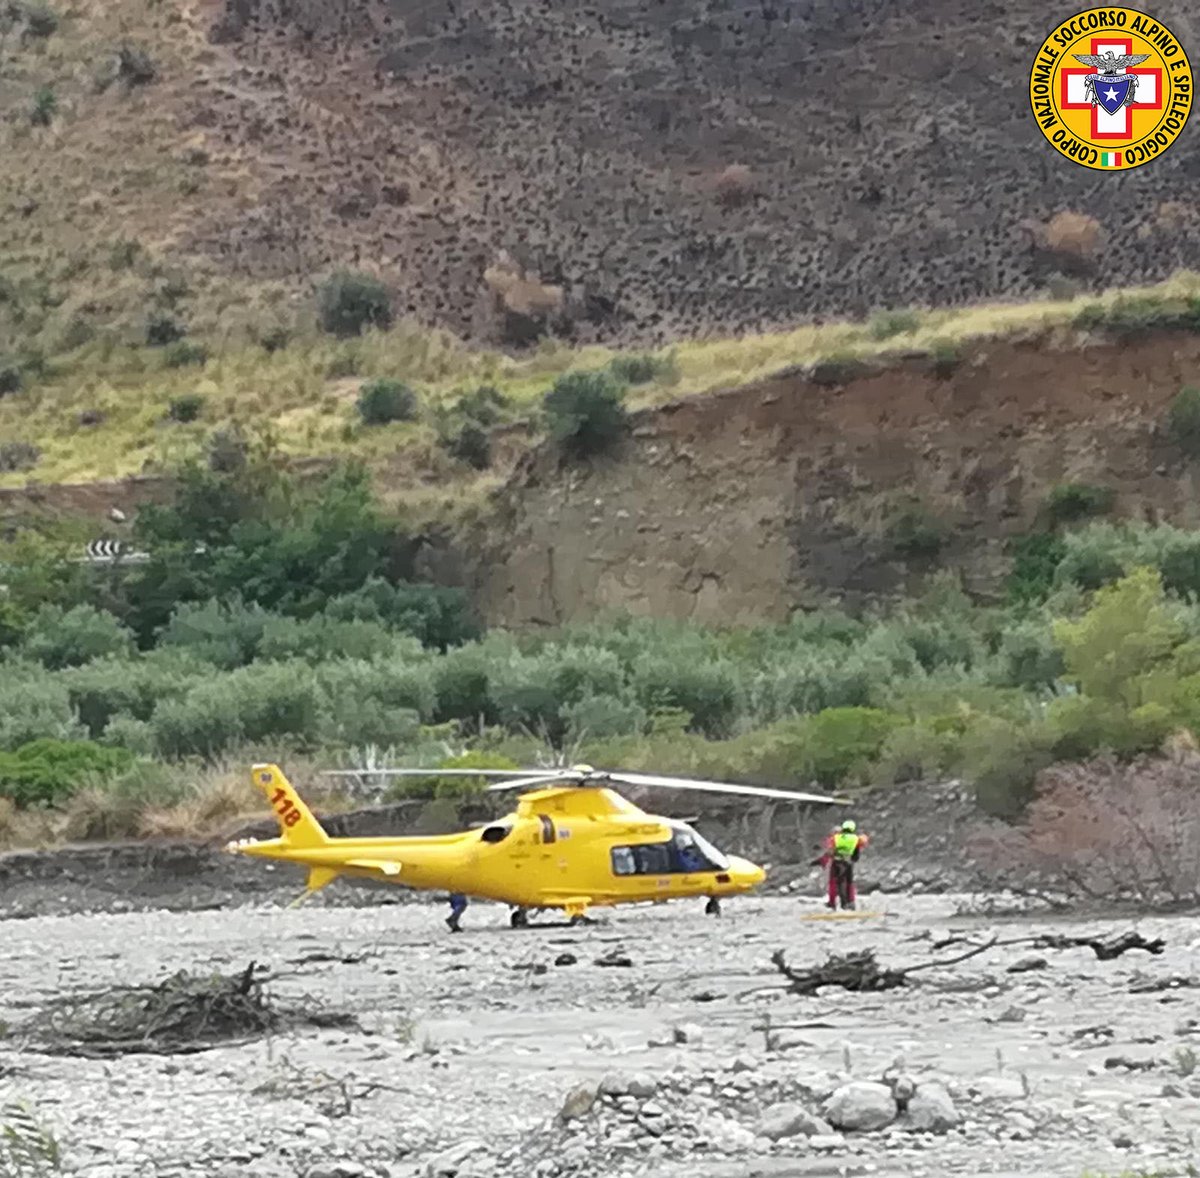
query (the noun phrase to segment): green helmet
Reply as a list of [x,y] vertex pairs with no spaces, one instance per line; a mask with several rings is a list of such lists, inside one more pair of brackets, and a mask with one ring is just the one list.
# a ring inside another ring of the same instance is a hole
[[856,822],[850,818],[842,822],[841,830],[848,833],[856,832]]

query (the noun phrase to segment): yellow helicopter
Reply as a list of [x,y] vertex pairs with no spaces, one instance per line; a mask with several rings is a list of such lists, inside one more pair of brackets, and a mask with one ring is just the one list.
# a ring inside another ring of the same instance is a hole
[[524,789],[514,811],[481,828],[435,836],[336,838],[328,835],[276,764],[253,765],[253,783],[265,794],[280,823],[280,837],[268,840],[243,839],[226,845],[229,852],[289,862],[308,867],[307,888],[300,901],[342,875],[392,882],[412,889],[450,892],[452,910],[447,925],[457,933],[468,896],[509,904],[512,928],[526,927],[530,911],[563,910],[572,925],[587,922],[589,908],[704,896],[708,914],[719,915],[721,897],[746,893],[765,881],[764,867],[721,852],[684,821],[648,814],[609,787],[614,784],[742,795],[803,803],[848,804],[845,799],[753,786],[595,769],[586,765],[550,770],[428,769],[335,770],[329,776],[489,777],[506,779],[486,787],[488,791]]

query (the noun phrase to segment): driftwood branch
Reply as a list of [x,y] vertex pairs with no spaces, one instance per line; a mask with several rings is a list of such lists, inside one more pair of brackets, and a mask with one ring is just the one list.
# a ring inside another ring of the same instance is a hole
[[[1141,950],[1157,956],[1164,951],[1166,943],[1163,939],[1148,940],[1137,932],[1127,932],[1110,938],[1078,936],[1073,937],[1056,934],[1040,934],[1003,940],[993,940],[988,947],[994,946],[1003,947],[1025,945],[1035,949],[1058,950],[1083,947],[1092,949],[1099,960],[1112,960],[1131,950]],[[972,944],[968,937],[954,936],[933,943],[932,947],[935,951],[961,944]]]

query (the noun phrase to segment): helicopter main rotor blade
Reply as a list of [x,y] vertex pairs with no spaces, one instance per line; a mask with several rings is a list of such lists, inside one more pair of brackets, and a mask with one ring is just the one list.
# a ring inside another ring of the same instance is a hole
[[522,779],[502,781],[487,786],[485,792],[492,792],[517,789],[532,785],[545,786],[558,782],[567,783],[573,782],[577,783],[583,780],[583,775],[577,772],[565,770],[554,773],[528,777]]
[[851,799],[793,791],[710,781],[618,772],[604,774],[611,781],[643,786],[692,790],[706,792],[770,798],[792,801],[844,805],[852,804]]
[[535,775],[550,778],[561,776],[563,771],[543,770],[534,768],[513,770],[448,768],[444,769],[383,768],[373,769],[363,769],[351,770],[331,770],[323,771],[323,776],[407,776],[428,777],[455,776],[478,777],[525,778]]

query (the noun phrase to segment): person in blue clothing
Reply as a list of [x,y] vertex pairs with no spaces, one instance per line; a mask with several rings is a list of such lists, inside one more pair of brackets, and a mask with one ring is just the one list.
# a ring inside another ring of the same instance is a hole
[[449,896],[451,908],[451,913],[446,922],[451,932],[461,932],[460,919],[469,904],[464,894],[454,893]]

